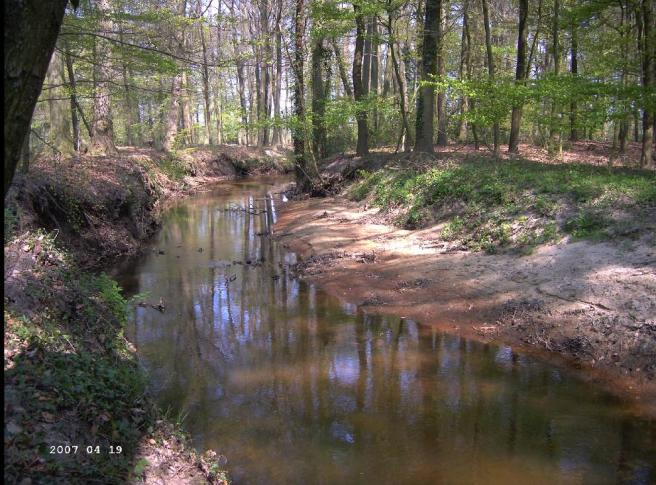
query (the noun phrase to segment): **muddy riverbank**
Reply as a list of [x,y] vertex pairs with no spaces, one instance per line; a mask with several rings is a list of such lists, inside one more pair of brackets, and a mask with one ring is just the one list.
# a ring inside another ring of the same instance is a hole
[[280,241],[301,256],[300,274],[330,293],[373,312],[407,317],[452,333],[483,341],[509,344],[540,355],[544,359],[580,367],[582,377],[634,398],[636,405],[653,413],[656,393],[656,253],[653,246],[642,240],[598,243],[588,241],[543,245],[528,255],[507,254],[491,255],[466,251],[446,250],[437,227],[411,231],[378,222],[378,209],[337,197],[290,202],[283,207],[275,231]]

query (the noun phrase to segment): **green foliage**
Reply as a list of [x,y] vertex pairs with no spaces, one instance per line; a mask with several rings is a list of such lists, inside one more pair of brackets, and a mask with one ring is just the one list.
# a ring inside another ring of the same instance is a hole
[[15,207],[10,207],[6,206],[4,209],[4,239],[5,245],[15,235],[14,233],[18,226],[18,216]]
[[170,179],[175,180],[181,180],[184,176],[188,174],[188,168],[184,161],[173,153],[166,156],[162,158],[159,165],[161,169]]
[[[623,224],[621,212],[629,212],[638,217],[643,210],[653,210],[656,205],[654,196],[656,183],[656,176],[649,172],[618,170],[582,165],[544,165],[520,160],[499,162],[477,160],[459,164],[449,163],[423,171],[412,169],[385,168],[372,172],[360,171],[350,190],[350,196],[357,201],[368,197],[371,202],[387,211],[401,209],[399,223],[412,228],[443,221],[442,237],[447,240],[459,239],[471,249],[492,252],[504,247],[529,247],[556,240],[568,233],[576,238],[595,237],[612,234],[617,226]],[[618,216],[612,216],[612,208],[618,212]]]

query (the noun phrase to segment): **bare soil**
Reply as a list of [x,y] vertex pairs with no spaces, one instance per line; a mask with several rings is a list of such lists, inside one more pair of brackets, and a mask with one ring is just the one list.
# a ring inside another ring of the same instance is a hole
[[299,272],[334,295],[363,306],[366,310],[411,318],[446,331],[489,342],[508,343],[558,364],[579,366],[583,377],[600,383],[615,391],[635,398],[636,405],[656,413],[656,249],[645,238],[635,241],[594,243],[586,241],[541,246],[530,255],[488,255],[460,250],[440,240],[438,227],[411,231],[376,222],[378,210],[339,197],[291,202],[283,208],[275,228],[277,237],[300,256]]
[[63,160],[41,158],[33,162],[28,174],[18,174],[5,202],[16,210],[19,227],[13,230],[17,233],[39,227],[60,232],[59,238],[66,248],[70,248],[78,263],[85,267],[102,267],[120,258],[136,254],[143,248],[143,244],[159,227],[161,214],[171,201],[211,184],[249,174],[285,172],[286,151],[224,145],[213,147],[191,147],[179,152],[174,156],[148,148],[120,147],[118,157],[95,157],[83,155]]

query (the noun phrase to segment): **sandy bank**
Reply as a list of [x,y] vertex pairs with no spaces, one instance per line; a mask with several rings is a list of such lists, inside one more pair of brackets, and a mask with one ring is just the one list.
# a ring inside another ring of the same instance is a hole
[[561,365],[573,364],[582,368],[581,377],[601,383],[616,391],[633,396],[639,406],[655,407],[656,386],[656,250],[642,240],[617,243],[594,243],[585,241],[541,246],[530,255],[493,255],[453,250],[439,239],[439,232],[434,228],[412,231],[374,222],[377,210],[339,197],[291,202],[283,208],[276,226],[277,237],[302,258],[299,268],[302,275],[331,293],[373,311],[408,317],[444,330],[480,340],[510,344]]

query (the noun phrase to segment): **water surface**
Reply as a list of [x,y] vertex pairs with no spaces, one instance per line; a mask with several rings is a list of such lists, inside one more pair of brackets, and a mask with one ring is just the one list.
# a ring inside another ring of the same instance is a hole
[[166,305],[163,313],[149,307],[136,307],[130,335],[150,376],[152,389],[162,407],[183,420],[198,450],[212,449],[229,458],[227,466],[235,483],[299,484],[542,483],[656,483],[656,422],[630,414],[624,402],[576,379],[574,375],[514,352],[512,348],[482,344],[443,334],[411,320],[367,315],[355,306],[341,302],[296,278],[291,270],[296,259],[270,236],[280,201],[281,180],[263,179],[226,183],[180,203],[168,212],[163,226],[148,255],[123,270],[119,279],[128,293],[145,293],[147,301]]

